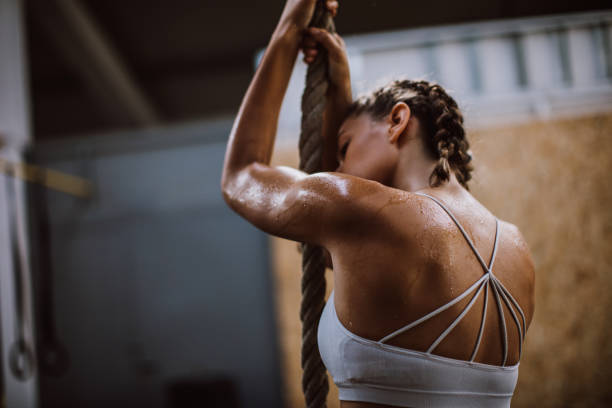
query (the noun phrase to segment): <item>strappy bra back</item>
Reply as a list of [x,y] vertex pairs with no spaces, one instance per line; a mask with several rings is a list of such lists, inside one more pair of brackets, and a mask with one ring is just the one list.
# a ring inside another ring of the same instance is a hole
[[[405,332],[436,316],[462,300],[475,291],[476,293],[458,316],[436,339],[428,349],[426,353],[431,353],[460,322],[464,316],[468,313],[480,295],[484,290],[484,304],[479,332],[469,361],[474,361],[481,342],[486,318],[489,292],[489,287],[493,295],[498,311],[502,331],[503,353],[502,366],[506,365],[508,354],[508,347],[507,324],[503,310],[502,301],[506,305],[519,332],[519,360],[522,353],[522,344],[526,330],[526,322],[524,313],[516,300],[493,273],[492,269],[497,251],[499,238],[499,221],[496,217],[496,225],[493,251],[488,266],[463,227],[457,219],[441,201],[428,194],[418,192],[414,194],[429,198],[439,205],[453,220],[475,254],[484,271],[484,275],[457,297],[424,316],[391,333],[378,341],[384,343],[400,334]],[[520,321],[517,315],[512,306],[516,308],[520,317]]]
[[[339,399],[345,401],[361,401],[400,407],[461,408],[485,407],[490,408],[509,408],[518,377],[518,364],[506,366],[508,351],[507,328],[502,305],[507,306],[520,334],[519,355],[523,350],[521,344],[526,331],[524,314],[516,301],[492,272],[498,245],[499,223],[497,219],[493,252],[488,265],[482,258],[464,229],[444,204],[434,197],[423,193],[416,193],[434,200],[453,220],[476,255],[485,274],[457,297],[428,314],[396,330],[378,341],[362,337],[348,330],[340,321],[336,313],[333,289],[323,311],[319,323],[317,337],[321,358],[338,388]],[[469,361],[454,359],[431,353],[457,325],[468,312],[483,292],[484,300],[482,319],[476,341]],[[426,352],[407,349],[385,343],[391,339],[415,327],[443,312],[472,294],[471,299],[451,324],[439,335]],[[503,361],[501,366],[480,363],[474,361],[482,339],[486,316],[489,291],[495,299],[503,336]],[[512,307],[518,311],[518,317]]]

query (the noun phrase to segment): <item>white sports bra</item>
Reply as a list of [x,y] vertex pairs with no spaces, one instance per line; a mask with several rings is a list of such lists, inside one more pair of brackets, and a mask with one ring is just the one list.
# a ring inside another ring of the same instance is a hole
[[[497,219],[494,248],[489,265],[485,263],[462,226],[444,205],[434,197],[421,193],[415,193],[430,198],[443,208],[458,226],[485,271],[484,275],[459,296],[428,314],[376,341],[361,337],[347,330],[338,319],[334,303],[334,291],[330,296],[321,315],[318,328],[318,346],[323,361],[339,390],[339,400],[370,402],[394,406],[415,408],[424,407],[438,408],[447,407],[509,407],[518,377],[518,365],[505,366],[508,352],[506,323],[502,307],[502,301],[510,312],[519,333],[519,356],[521,352],[526,328],[525,316],[518,303],[492,273],[492,267],[497,249],[499,224]],[[483,316],[476,343],[469,362],[435,355],[431,353],[469,311],[484,289]],[[411,350],[387,344],[385,342],[435,316],[463,299],[475,291],[473,297],[456,319],[443,331],[426,352]],[[482,337],[486,314],[489,288],[493,294],[498,311],[503,335],[503,364],[499,366],[474,362]]]

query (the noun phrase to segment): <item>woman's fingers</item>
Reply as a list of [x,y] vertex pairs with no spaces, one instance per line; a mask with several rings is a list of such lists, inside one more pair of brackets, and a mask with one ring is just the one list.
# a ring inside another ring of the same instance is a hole
[[315,49],[306,49],[308,50],[304,50],[304,60],[307,61],[314,61],[318,53],[319,52]]
[[338,1],[332,0],[327,0],[326,3],[327,8],[331,13],[334,18],[337,14],[339,5]]
[[336,33],[331,33],[324,29],[309,27],[306,31],[301,44],[301,48],[304,54],[304,62],[309,63],[313,62],[318,54],[318,49],[319,45],[325,47],[332,61],[341,60],[345,52],[345,45],[343,39]]
[[317,42],[313,37],[309,35],[305,35],[302,41],[301,46],[301,47],[305,49],[308,48],[314,48],[317,46]]
[[317,50],[316,48],[307,48],[309,49],[305,49],[304,52],[305,55],[310,57],[314,57],[316,56],[318,51]]
[[325,49],[331,54],[335,55],[341,50],[342,44],[338,41],[334,35],[330,34],[327,30],[311,27],[308,32],[316,41],[318,43],[322,44]]
[[303,61],[309,64],[314,61],[318,52],[317,47],[317,41],[307,33],[302,40],[300,47],[304,55]]

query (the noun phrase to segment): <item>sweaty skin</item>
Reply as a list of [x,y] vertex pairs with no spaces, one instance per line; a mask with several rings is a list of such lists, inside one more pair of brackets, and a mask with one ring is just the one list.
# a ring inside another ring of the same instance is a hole
[[[495,217],[465,189],[452,174],[449,181],[436,188],[429,187],[429,177],[437,162],[426,151],[419,122],[405,103],[398,103],[384,120],[375,120],[366,114],[343,118],[351,100],[350,79],[344,43],[340,37],[306,27],[314,8],[315,0],[289,0],[272,35],[264,56],[245,95],[228,141],[221,183],[224,199],[233,210],[265,232],[287,239],[322,245],[328,252],[334,274],[335,304],[340,321],[349,330],[362,337],[377,340],[454,298],[482,276],[484,272],[475,255],[449,216],[431,200],[412,193],[418,191],[432,195],[445,203],[464,227],[486,262],[491,257],[495,230]],[[331,82],[323,124],[324,144],[324,171],[310,175],[289,167],[271,167],[270,162],[280,108],[298,52],[302,49],[306,63],[311,63],[317,55],[316,44],[326,47],[329,57]],[[528,247],[516,226],[500,221],[499,245],[493,272],[520,304],[530,325],[534,310],[534,267]],[[468,361],[478,332],[484,300],[482,295],[467,315],[435,350],[434,354]],[[391,340],[389,344],[424,352],[470,301],[468,297],[433,319]],[[503,354],[499,320],[493,297],[489,296],[488,313],[481,345],[474,361],[496,365],[501,364]],[[508,326],[508,366],[518,362],[518,330],[512,322]],[[343,408],[385,407],[379,404],[340,401]],[[326,4],[335,15],[339,4],[333,1]],[[513,321],[510,312],[504,308],[507,323]]]

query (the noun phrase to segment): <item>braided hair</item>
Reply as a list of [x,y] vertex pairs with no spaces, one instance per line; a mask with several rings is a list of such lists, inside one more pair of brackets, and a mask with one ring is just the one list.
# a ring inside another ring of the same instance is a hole
[[423,128],[425,141],[428,150],[438,161],[429,179],[430,186],[435,187],[450,179],[450,171],[453,170],[458,181],[467,189],[467,183],[471,178],[472,167],[468,143],[463,126],[463,117],[456,102],[440,85],[426,81],[394,80],[388,84],[358,98],[349,109],[348,116],[356,116],[362,113],[368,113],[375,119],[382,119],[387,116],[398,102],[405,102],[411,110],[411,114],[418,118]]

